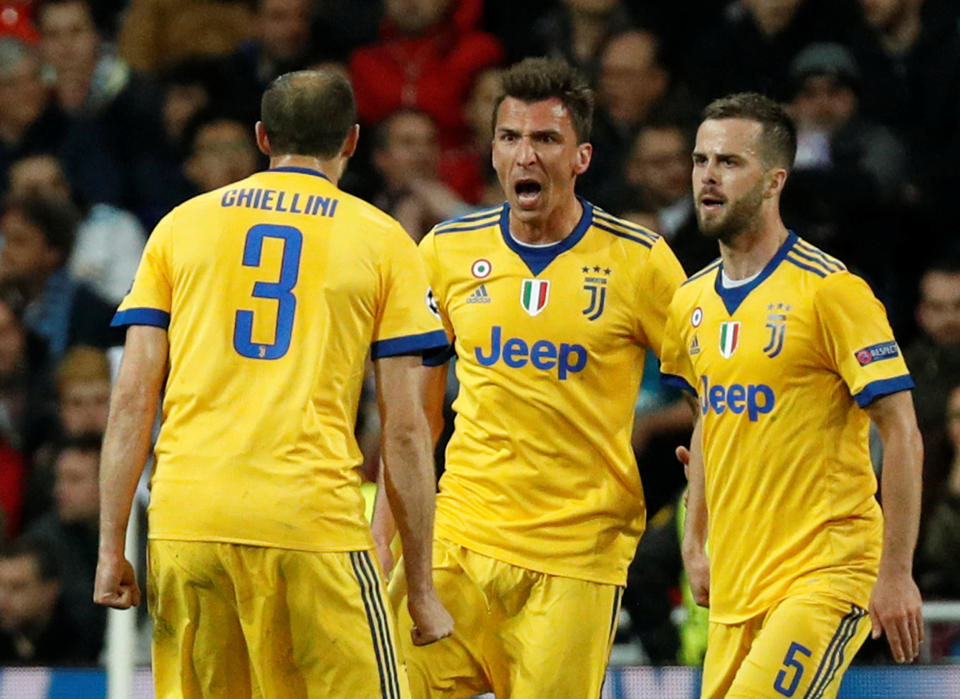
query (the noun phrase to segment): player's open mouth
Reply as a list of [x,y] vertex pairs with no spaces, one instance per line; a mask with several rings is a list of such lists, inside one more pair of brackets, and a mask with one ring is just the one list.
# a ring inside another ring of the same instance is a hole
[[701,196],[699,201],[701,206],[708,211],[718,211],[725,203],[724,199],[718,197],[706,195],[708,196]]
[[538,201],[543,188],[540,183],[531,179],[523,179],[517,181],[514,186],[518,202],[521,207],[526,208],[535,206]]

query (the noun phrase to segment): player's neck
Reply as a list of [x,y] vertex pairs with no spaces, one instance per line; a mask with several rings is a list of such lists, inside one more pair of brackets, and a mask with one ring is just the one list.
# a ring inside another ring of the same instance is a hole
[[344,165],[343,158],[338,157],[330,160],[324,160],[311,156],[286,154],[270,158],[270,168],[291,167],[303,168],[318,171],[336,185],[341,177]]
[[538,245],[547,244],[561,241],[570,235],[576,227],[583,214],[583,207],[578,199],[571,197],[567,202],[555,208],[546,217],[526,220],[519,216],[514,208],[510,209],[509,222],[510,234],[517,240],[523,243]]
[[720,249],[724,272],[732,280],[745,279],[760,272],[777,253],[789,234],[779,217],[774,225],[763,226],[755,230],[746,230],[728,242],[720,241]]

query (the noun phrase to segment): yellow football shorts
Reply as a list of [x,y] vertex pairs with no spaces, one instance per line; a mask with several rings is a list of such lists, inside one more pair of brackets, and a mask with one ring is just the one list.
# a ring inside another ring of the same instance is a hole
[[866,610],[822,593],[809,593],[785,599],[766,613],[739,624],[710,623],[703,672],[702,698],[709,699],[725,697],[732,698],[788,697],[807,698],[836,697],[843,676],[853,657],[868,635],[871,625]]
[[444,540],[434,540],[433,575],[439,597],[456,622],[453,636],[427,646],[413,647],[410,635],[412,621],[407,608],[407,587],[401,559],[389,586],[391,599],[398,614],[398,639],[405,658],[413,697],[470,697],[492,690],[498,697],[527,698],[578,699],[600,696],[620,607],[622,587],[545,574],[502,562]]
[[230,697],[284,698],[375,697],[398,699],[410,697],[406,677],[396,649],[394,622],[375,557],[369,551],[320,553],[220,543],[149,540],[148,600],[154,623],[153,668],[157,698]]

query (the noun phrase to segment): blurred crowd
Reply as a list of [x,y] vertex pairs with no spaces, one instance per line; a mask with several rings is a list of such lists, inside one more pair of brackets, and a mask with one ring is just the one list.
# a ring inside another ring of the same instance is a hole
[[[0,0],[0,532],[0,663],[56,664],[96,662],[103,646],[104,612],[90,604],[96,553],[98,455],[110,391],[111,367],[105,351],[124,339],[108,325],[114,308],[129,287],[148,233],[162,215],[185,199],[249,175],[266,164],[252,137],[261,91],[274,77],[290,70],[323,66],[348,73],[357,95],[362,143],[341,186],[394,215],[417,240],[437,222],[503,200],[489,157],[498,70],[527,55],[564,57],[591,77],[596,93],[592,164],[578,191],[597,206],[661,232],[690,274],[717,256],[697,232],[690,190],[690,149],[699,111],[712,97],[754,89],[786,102],[799,127],[799,153],[782,202],[786,224],[866,278],[884,302],[917,383],[915,398],[927,448],[924,516],[916,566],[925,596],[960,598],[960,317],[960,239],[950,213],[960,188],[960,7],[954,0],[524,0]],[[652,662],[686,659],[673,609],[681,605],[676,503],[684,479],[671,448],[687,438],[652,377],[640,399],[635,444],[653,515],[624,602]],[[370,466],[377,464],[376,408],[367,401],[359,417],[359,436]]]

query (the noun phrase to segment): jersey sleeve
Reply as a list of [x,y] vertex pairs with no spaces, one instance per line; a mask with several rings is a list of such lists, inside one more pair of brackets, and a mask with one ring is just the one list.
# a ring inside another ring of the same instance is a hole
[[148,240],[143,252],[131,289],[123,299],[111,323],[112,326],[146,325],[168,329],[172,302],[172,237],[174,210],[166,215],[157,225]]
[[450,360],[455,354],[454,344],[455,336],[446,305],[446,288],[441,277],[441,268],[438,252],[436,248],[436,235],[431,231],[420,243],[419,250],[425,266],[433,300],[433,307],[443,326],[448,343],[446,347],[426,353],[424,357],[424,366],[439,366]]
[[370,356],[375,360],[383,357],[413,354],[423,354],[447,346],[447,339],[434,306],[433,296],[429,286],[423,262],[412,239],[397,224],[388,234],[381,261],[381,300],[378,310]]
[[817,293],[815,305],[823,346],[829,360],[845,382],[859,406],[865,407],[882,396],[913,388],[913,383],[883,307],[864,280],[852,274],[838,274],[829,277]]
[[669,306],[663,338],[661,354],[661,381],[664,385],[685,391],[695,397],[697,396],[696,386],[697,382],[693,366],[686,346],[686,342],[682,333],[683,323],[689,321],[692,310],[685,305],[682,298],[678,294]]
[[663,238],[659,238],[652,247],[646,264],[639,273],[638,297],[637,302],[640,340],[662,359],[662,347],[668,310],[675,293],[686,278],[682,267],[673,252]]

